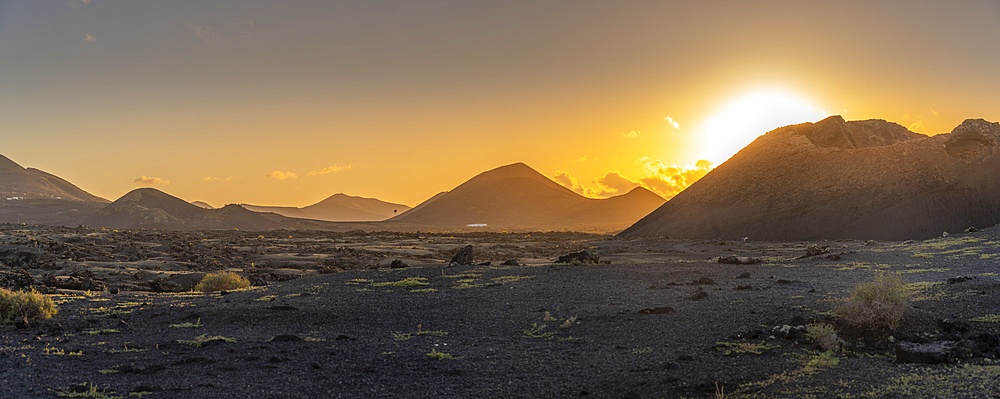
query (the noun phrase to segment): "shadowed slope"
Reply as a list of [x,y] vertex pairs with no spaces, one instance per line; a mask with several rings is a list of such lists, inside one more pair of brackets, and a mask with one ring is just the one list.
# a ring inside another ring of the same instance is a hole
[[83,220],[82,223],[92,227],[101,227],[123,229],[143,228],[180,230],[199,229],[234,229],[261,230],[278,228],[279,224],[271,221],[254,212],[249,211],[237,205],[230,205],[217,209],[207,209],[197,206],[153,188],[142,188],[131,191],[95,214]]
[[331,221],[382,221],[411,209],[406,205],[390,203],[376,199],[353,196],[338,193],[318,203],[301,208],[293,207],[280,207],[262,206],[243,204],[244,208],[257,212],[270,212],[289,217],[302,218]]
[[8,158],[0,155],[0,197],[9,198],[14,197],[32,199],[59,199],[71,201],[99,202],[108,203],[106,199],[95,196],[81,189],[69,182],[59,177],[34,168],[24,168]]
[[823,238],[900,239],[937,237],[944,231],[957,232],[971,226],[990,226],[1000,222],[1000,154],[995,147],[1000,135],[1000,124],[968,119],[950,133],[929,137],[910,132],[899,125],[879,120],[845,122],[839,117],[831,117],[822,121],[779,128],[761,137],[687,189],[622,233],[626,235],[661,235],[679,237],[735,239],[744,236],[757,240],[807,240]]

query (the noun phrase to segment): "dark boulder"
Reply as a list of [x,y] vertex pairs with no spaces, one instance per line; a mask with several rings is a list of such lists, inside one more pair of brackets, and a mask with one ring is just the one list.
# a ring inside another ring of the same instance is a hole
[[394,259],[390,264],[390,268],[394,269],[407,268],[409,267],[409,265],[401,260],[399,259]]
[[472,245],[467,245],[459,250],[452,258],[450,263],[460,265],[474,265],[473,249]]
[[720,264],[729,264],[744,265],[757,264],[762,263],[762,259],[755,257],[744,257],[732,255],[730,256],[721,256],[715,261]]
[[556,263],[572,264],[576,265],[581,264],[595,264],[599,263],[599,258],[596,254],[592,254],[586,250],[576,252],[561,256],[556,260]]

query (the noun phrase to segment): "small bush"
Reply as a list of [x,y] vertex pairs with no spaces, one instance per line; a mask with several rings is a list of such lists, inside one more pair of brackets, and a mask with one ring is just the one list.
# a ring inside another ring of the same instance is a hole
[[11,291],[6,289],[0,288],[0,318],[4,323],[8,323],[18,317],[23,317],[35,319],[46,319],[50,318],[57,313],[57,308],[51,298],[35,291]]
[[837,335],[833,326],[825,323],[814,323],[806,326],[806,336],[815,342],[825,351],[839,351],[841,345],[841,341]]
[[897,327],[909,300],[909,292],[899,275],[883,273],[876,276],[873,281],[860,283],[853,288],[850,297],[834,313],[855,325],[873,327],[887,327],[893,330]]
[[251,283],[247,279],[232,272],[218,272],[206,275],[194,288],[196,291],[207,292],[211,292],[225,290],[243,289],[251,287]]

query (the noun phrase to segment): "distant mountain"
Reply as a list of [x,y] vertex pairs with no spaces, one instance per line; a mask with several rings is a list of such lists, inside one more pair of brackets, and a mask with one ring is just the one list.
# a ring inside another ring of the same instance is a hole
[[205,209],[216,209],[204,201],[192,201],[191,204],[199,207]]
[[36,200],[41,199],[58,199],[72,201],[107,203],[110,202],[103,198],[95,196],[81,189],[64,179],[40,170],[32,168],[25,168],[6,157],[0,155],[0,199],[8,202],[26,199]]
[[303,208],[262,206],[243,204],[244,208],[256,212],[270,212],[289,217],[331,221],[382,221],[409,210],[409,206],[385,202],[377,199],[352,196],[338,193],[318,203]]
[[425,225],[440,228],[460,228],[472,224],[485,224],[490,227],[512,229],[559,229],[593,231],[611,231],[624,228],[665,201],[646,189],[635,189],[630,193],[606,199],[592,199],[584,197],[551,180],[523,163],[515,163],[484,172],[453,189],[439,194],[409,211],[389,220],[414,225]]
[[898,240],[928,238],[962,231],[969,227],[988,227],[1000,222],[1000,124],[974,119],[968,119],[950,133],[929,137],[914,133],[899,125],[881,120],[851,121],[835,116],[818,122],[783,127],[763,135],[720,166],[625,231],[621,235],[660,235],[674,237],[733,239],[747,236],[755,240],[802,240],[848,238]]
[[142,188],[131,191],[94,214],[82,220],[81,223],[91,227],[99,227],[123,229],[136,229],[140,228],[178,230],[213,229],[224,229],[263,230],[281,228],[281,224],[267,219],[257,213],[244,209],[238,205],[230,205],[217,209],[207,209],[197,206],[153,188]]

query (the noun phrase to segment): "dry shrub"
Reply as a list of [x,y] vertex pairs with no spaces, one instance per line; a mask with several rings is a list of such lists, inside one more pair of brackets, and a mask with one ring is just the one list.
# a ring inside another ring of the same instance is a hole
[[863,326],[875,328],[886,327],[893,329],[897,327],[909,300],[909,293],[899,275],[883,273],[876,276],[872,281],[860,283],[853,288],[850,296],[843,305],[836,309],[836,314],[849,322],[859,326]]
[[207,274],[194,288],[194,290],[204,292],[211,292],[225,290],[231,290],[247,288],[251,287],[251,283],[247,279],[232,272],[218,272]]
[[0,319],[4,322],[9,322],[18,317],[23,316],[27,318],[40,319],[45,319],[50,318],[57,313],[57,308],[51,298],[36,291],[11,291],[0,287]]

